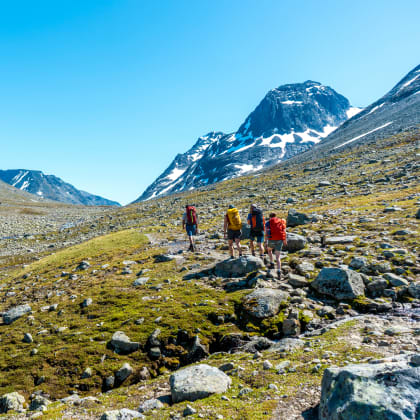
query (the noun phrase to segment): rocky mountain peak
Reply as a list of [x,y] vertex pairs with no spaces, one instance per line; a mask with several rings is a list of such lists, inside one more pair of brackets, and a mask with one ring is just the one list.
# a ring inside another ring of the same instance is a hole
[[179,154],[170,165],[145,191],[136,201],[141,201],[210,184],[262,169],[307,150],[320,141],[350,117],[359,109],[352,108],[347,99],[329,87],[310,80],[300,83],[282,85],[269,91],[255,109],[245,120],[235,133],[225,134],[221,132],[211,132],[199,138],[192,148],[184,154]]

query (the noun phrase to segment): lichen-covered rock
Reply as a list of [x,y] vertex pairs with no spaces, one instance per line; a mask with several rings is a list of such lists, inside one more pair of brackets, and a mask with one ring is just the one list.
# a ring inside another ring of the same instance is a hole
[[23,410],[23,404],[25,403],[25,399],[22,395],[17,392],[11,392],[13,393],[4,394],[4,395],[0,397],[0,413],[6,413],[9,411],[13,410],[15,411],[19,411]]
[[192,366],[179,370],[170,376],[169,381],[171,389],[172,401],[175,403],[187,400],[188,401],[193,401],[207,397],[212,394],[225,392],[231,384],[231,378],[217,368],[204,364],[199,364],[201,365]]
[[242,307],[245,312],[253,317],[261,319],[274,316],[278,313],[282,303],[286,303],[289,296],[286,292],[277,289],[263,288],[254,291],[245,297],[242,304]]
[[331,268],[323,268],[315,280],[311,283],[311,287],[315,289],[319,293],[332,297],[337,300],[349,300],[354,299],[359,296],[364,296],[364,292],[365,288],[363,280],[360,274],[349,269],[329,267]]
[[264,263],[261,258],[256,257],[248,255],[235,259],[230,259],[218,262],[215,267],[215,272],[217,276],[224,277],[241,277],[247,274],[258,270],[264,267]]
[[17,306],[10,309],[6,312],[3,315],[3,320],[4,324],[9,325],[24,315],[31,312],[31,308],[28,304],[24,304],[24,305]]
[[417,355],[401,355],[383,363],[352,365],[340,368],[329,368],[325,370],[322,383],[321,399],[319,409],[319,420],[385,419],[402,420],[417,419],[420,408],[420,368],[416,362]]

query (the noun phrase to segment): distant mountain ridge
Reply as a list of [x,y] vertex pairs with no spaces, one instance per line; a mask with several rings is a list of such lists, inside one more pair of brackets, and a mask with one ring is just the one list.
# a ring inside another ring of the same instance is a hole
[[235,133],[227,134],[220,132],[212,132],[198,139],[194,146],[184,154],[178,155],[170,165],[144,192],[135,202],[146,200],[176,192],[188,190],[259,170],[306,151],[326,137],[341,124],[361,110],[351,106],[347,99],[329,87],[313,81],[307,81],[303,83],[289,84],[270,90],[257,107],[247,118]]
[[21,169],[12,169],[10,170],[0,170],[0,180],[18,189],[35,195],[40,198],[57,201],[70,204],[93,206],[101,205],[114,206],[119,206],[119,203],[79,190],[72,185],[53,175],[45,175],[42,171]]

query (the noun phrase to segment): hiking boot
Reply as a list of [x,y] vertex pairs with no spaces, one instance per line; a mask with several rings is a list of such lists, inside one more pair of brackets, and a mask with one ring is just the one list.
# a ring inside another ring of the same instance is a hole
[[234,256],[230,256],[229,259],[232,260],[234,259]]
[[275,267],[274,263],[270,263],[269,266],[270,269],[274,269]]
[[281,280],[282,276],[281,270],[277,270],[277,274],[278,280]]
[[256,257],[255,256],[255,252],[253,251],[252,251],[252,256]]
[[269,262],[268,258],[264,256],[263,261],[266,266],[268,266]]

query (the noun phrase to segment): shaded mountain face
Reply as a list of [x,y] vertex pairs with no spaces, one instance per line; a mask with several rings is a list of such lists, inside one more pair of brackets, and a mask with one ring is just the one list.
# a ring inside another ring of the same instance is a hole
[[0,170],[0,180],[20,190],[36,195],[37,197],[61,202],[71,204],[92,206],[96,205],[119,206],[119,203],[79,190],[54,175],[46,175],[40,171],[20,169],[14,170]]
[[397,133],[418,127],[420,123],[420,64],[411,71],[384,96],[344,123],[335,131],[328,136],[323,142],[309,152],[295,158],[294,160],[302,160],[313,159],[317,154],[324,153],[329,153],[346,148],[350,148],[360,144],[373,141],[375,142],[388,137]]
[[228,134],[213,132],[199,138],[195,145],[187,152],[177,156],[165,172],[154,181],[136,201],[141,201],[210,184],[262,169],[310,149],[338,127],[342,123],[360,110],[352,107],[347,99],[331,88],[312,81],[302,83],[285,85],[270,91],[235,133]]

